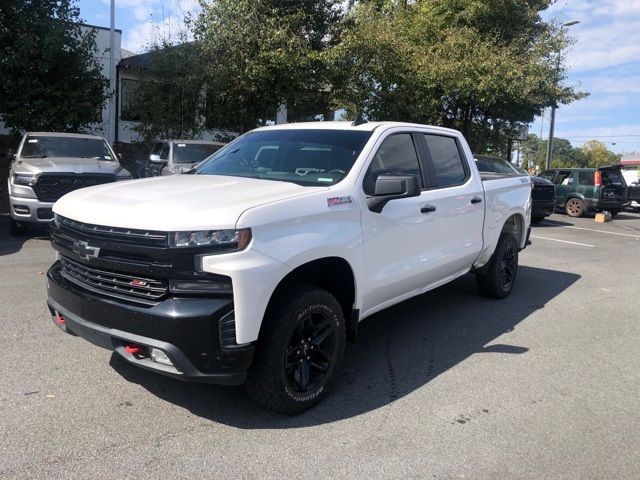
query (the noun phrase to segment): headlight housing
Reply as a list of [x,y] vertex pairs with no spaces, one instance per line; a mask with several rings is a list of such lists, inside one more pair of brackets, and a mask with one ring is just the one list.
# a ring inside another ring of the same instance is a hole
[[198,247],[209,246],[223,253],[243,250],[247,247],[252,238],[251,229],[246,228],[237,230],[217,230],[191,231],[169,232],[169,246],[178,248],[191,247]]
[[12,181],[13,184],[18,185],[30,186],[34,185],[37,181],[38,176],[31,174],[13,174]]

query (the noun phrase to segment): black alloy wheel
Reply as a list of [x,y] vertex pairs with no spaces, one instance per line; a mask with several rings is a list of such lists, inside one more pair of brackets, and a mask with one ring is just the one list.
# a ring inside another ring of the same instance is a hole
[[509,290],[511,289],[517,267],[517,257],[512,244],[510,243],[506,246],[500,265],[500,278],[501,284],[504,290]]
[[335,326],[325,314],[320,312],[315,312],[302,318],[290,337],[285,357],[285,368],[287,381],[291,389],[299,393],[306,393],[311,391],[323,382],[333,363],[336,338]]

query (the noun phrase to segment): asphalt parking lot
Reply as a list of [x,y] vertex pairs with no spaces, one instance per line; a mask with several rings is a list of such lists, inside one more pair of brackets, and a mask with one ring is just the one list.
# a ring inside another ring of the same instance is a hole
[[598,224],[591,218],[573,219],[557,214],[533,229],[533,245],[521,253],[517,286],[509,298],[499,302],[478,296],[472,275],[373,316],[361,325],[359,342],[348,346],[343,373],[327,399],[316,408],[296,418],[272,414],[252,405],[239,389],[184,383],[137,369],[114,354],[62,333],[51,321],[46,308],[44,273],[55,257],[44,235],[9,240],[7,217],[0,217],[0,327],[0,478],[117,478],[401,478],[640,478],[640,290],[640,214],[622,213],[612,223]]

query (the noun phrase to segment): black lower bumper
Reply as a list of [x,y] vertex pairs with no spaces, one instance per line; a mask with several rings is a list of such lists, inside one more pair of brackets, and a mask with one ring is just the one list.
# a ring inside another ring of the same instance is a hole
[[534,200],[532,203],[532,217],[546,217],[550,215],[554,212],[555,208],[555,201],[547,201],[543,202]]
[[594,200],[586,200],[585,203],[587,207],[590,211],[605,211],[603,210],[619,212],[624,209],[629,205],[628,201],[619,200],[615,199],[596,199]]
[[[60,275],[60,265],[57,261],[47,273],[48,305],[55,323],[68,333],[79,336],[98,346],[115,351],[128,361],[140,367],[183,380],[232,385],[243,383],[252,360],[254,349],[253,345],[226,347],[220,345],[219,320],[233,310],[232,298],[171,297],[152,306],[139,306],[126,304],[82,290]],[[153,361],[148,353],[153,347],[165,353],[173,365],[167,365]],[[131,344],[143,347],[143,353],[131,353]]]

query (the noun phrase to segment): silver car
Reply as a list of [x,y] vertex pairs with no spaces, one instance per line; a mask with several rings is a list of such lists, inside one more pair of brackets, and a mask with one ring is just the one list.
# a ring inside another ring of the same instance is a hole
[[121,166],[115,153],[103,137],[91,135],[39,132],[31,132],[24,135],[12,162],[9,174],[8,183],[10,206],[10,229],[12,235],[19,234],[22,224],[33,223],[48,224],[53,218],[52,207],[54,202],[68,192],[88,186],[131,179],[130,173]]
[[173,175],[186,172],[190,170],[224,146],[224,143],[199,140],[174,140],[164,140],[156,143],[153,148],[150,155],[151,170],[148,176],[165,175]]

